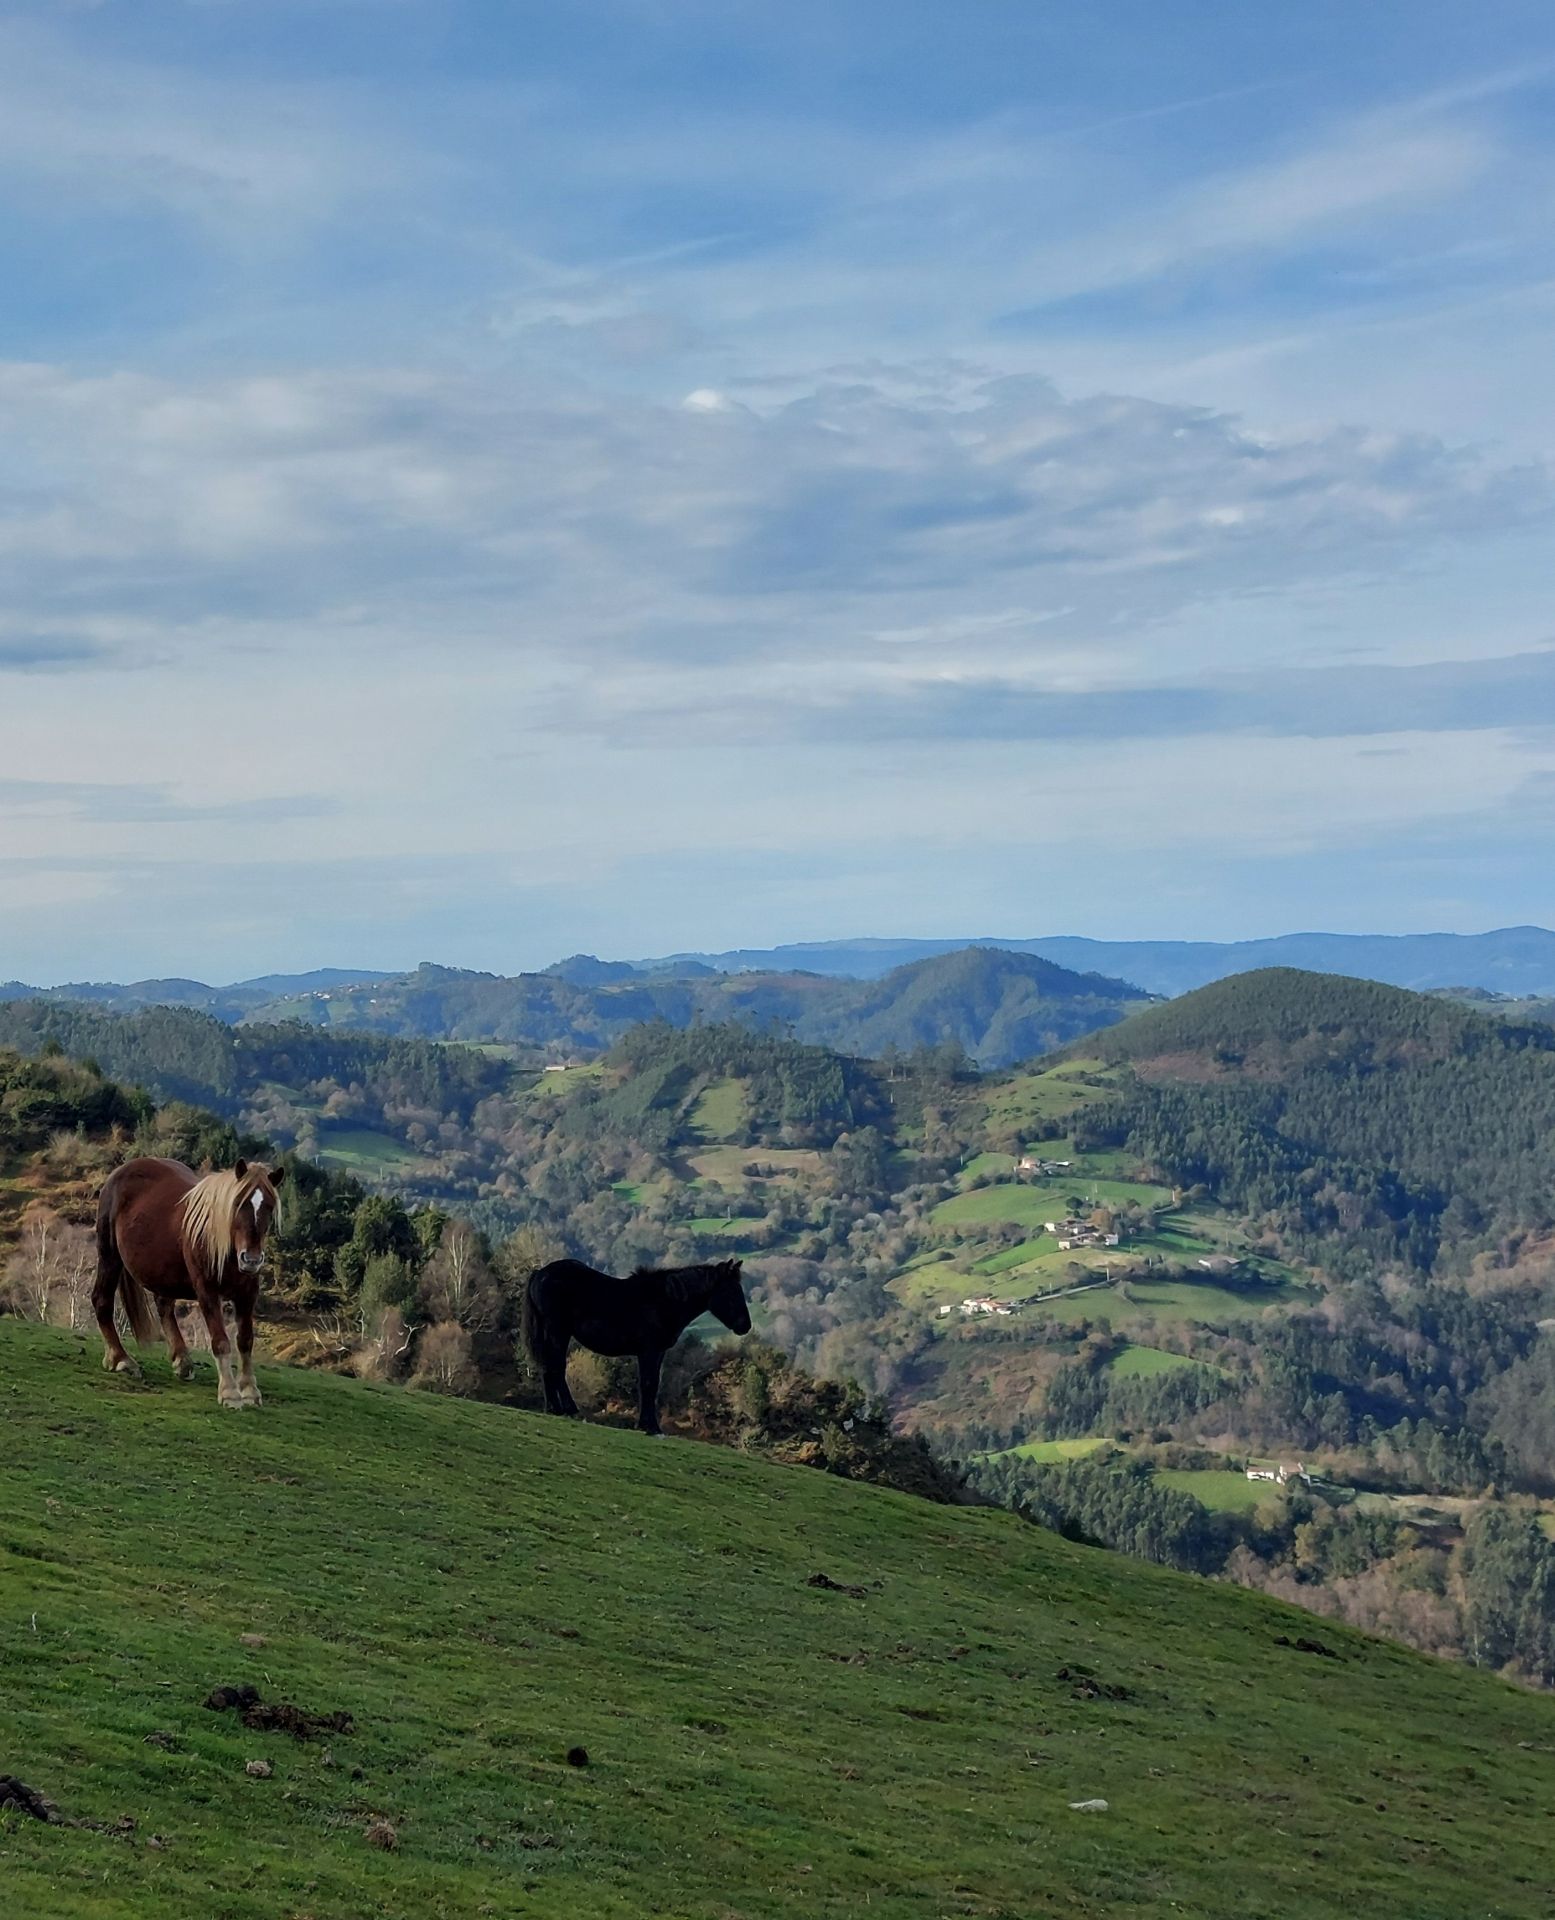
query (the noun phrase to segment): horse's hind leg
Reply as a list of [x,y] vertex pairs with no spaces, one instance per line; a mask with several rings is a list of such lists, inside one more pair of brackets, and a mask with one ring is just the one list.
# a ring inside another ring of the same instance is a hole
[[158,1312],[173,1369],[179,1381],[188,1381],[194,1377],[194,1365],[178,1319],[176,1303],[171,1297],[164,1297],[159,1305]]
[[139,1376],[141,1370],[137,1361],[127,1353],[119,1337],[115,1316],[115,1306],[122,1270],[116,1251],[99,1235],[98,1269],[91,1296],[95,1315],[104,1343],[104,1370]]
[[548,1342],[539,1356],[546,1409],[551,1413],[564,1416],[576,1416],[578,1409],[566,1381],[566,1367],[568,1342],[564,1340],[559,1345],[554,1340]]

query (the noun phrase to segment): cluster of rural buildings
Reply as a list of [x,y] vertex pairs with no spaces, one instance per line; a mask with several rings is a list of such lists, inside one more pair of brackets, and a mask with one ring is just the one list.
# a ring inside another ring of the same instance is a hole
[[1046,1159],[1030,1155],[1022,1155],[1016,1159],[1015,1170],[1016,1174],[1025,1173],[1041,1176],[1055,1176],[1072,1171],[1073,1161]]
[[1058,1236],[1058,1250],[1065,1251],[1091,1246],[1118,1247],[1122,1236],[1116,1231],[1107,1231],[1096,1228],[1091,1223],[1075,1218],[1068,1218],[1062,1221],[1049,1220],[1043,1223],[1044,1231]]
[[1271,1467],[1256,1467],[1249,1463],[1246,1469],[1246,1478],[1250,1481],[1266,1481],[1284,1485],[1295,1482],[1304,1485],[1312,1485],[1312,1476],[1300,1461],[1280,1463]]

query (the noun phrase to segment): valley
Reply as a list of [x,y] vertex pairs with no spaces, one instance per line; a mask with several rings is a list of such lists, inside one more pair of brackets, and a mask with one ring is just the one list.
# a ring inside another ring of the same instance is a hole
[[[509,1283],[528,1247],[565,1248],[613,1271],[734,1254],[745,1260],[761,1334],[774,1350],[888,1408],[894,1427],[965,1463],[977,1486],[1081,1537],[1262,1588],[1459,1656],[1477,1633],[1476,1569],[1522,1566],[1551,1528],[1550,1345],[1539,1324],[1553,1315],[1555,1031],[1394,989],[1275,969],[1153,1005],[1023,1066],[988,1073],[943,1043],[869,1060],[739,1025],[648,1022],[576,1065],[526,1058],[509,1044],[409,1040],[299,1026],[228,1025],[190,1009],[117,1014],[32,1000],[0,1011],[0,1039],[90,1056],[159,1096],[158,1138],[275,1140],[316,1170],[307,1209],[282,1242],[278,1293],[293,1350],[351,1358],[391,1309],[415,1331],[445,1311],[430,1281],[441,1222],[465,1222],[479,1237],[492,1289],[465,1328],[468,1390],[496,1397],[514,1391]],[[1493,1664],[1555,1677],[1555,1620],[1514,1621]],[[59,1205],[79,1219],[85,1179]]]

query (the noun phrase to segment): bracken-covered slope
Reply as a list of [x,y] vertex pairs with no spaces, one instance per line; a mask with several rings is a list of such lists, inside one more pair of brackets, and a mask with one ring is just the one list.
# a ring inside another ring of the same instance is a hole
[[[1548,1911],[1548,1828],[1555,1791],[1555,1705],[1355,1635],[1236,1589],[1197,1583],[1059,1540],[1000,1512],[941,1508],[716,1450],[272,1368],[262,1415],[218,1414],[208,1380],[180,1389],[156,1361],[145,1387],[102,1375],[86,1342],[0,1320],[0,1414],[8,1440],[0,1491],[0,1767],[56,1801],[69,1826],[0,1813],[4,1910],[34,1920],[513,1915],[844,1916],[1128,1916],[1311,1920],[1349,1911],[1377,1920],[1531,1919]],[[209,1688],[230,1683],[355,1721],[355,1731],[301,1744],[201,1706]],[[393,1851],[368,1839],[377,1822],[392,1827]]]

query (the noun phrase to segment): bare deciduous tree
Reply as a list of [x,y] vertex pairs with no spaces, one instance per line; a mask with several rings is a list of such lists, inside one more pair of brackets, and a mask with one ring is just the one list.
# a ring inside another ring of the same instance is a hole
[[479,1382],[473,1355],[470,1333],[455,1321],[441,1321],[427,1328],[417,1343],[414,1368],[408,1386],[458,1395],[471,1393]]
[[443,1231],[439,1245],[423,1273],[419,1291],[424,1308],[433,1323],[452,1322],[470,1332],[484,1331],[496,1323],[501,1311],[501,1297],[476,1234],[463,1220],[451,1220]]
[[92,1235],[84,1228],[67,1222],[47,1206],[35,1202],[23,1216],[21,1241],[7,1265],[1,1290],[8,1308],[21,1316],[76,1329],[90,1324],[90,1294],[96,1259]]

